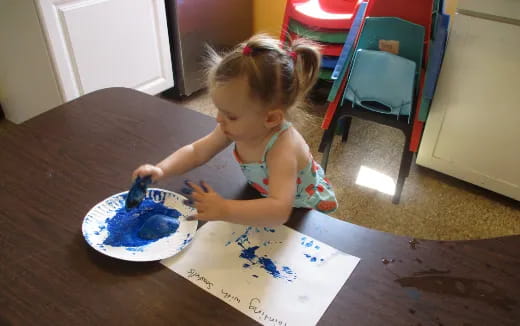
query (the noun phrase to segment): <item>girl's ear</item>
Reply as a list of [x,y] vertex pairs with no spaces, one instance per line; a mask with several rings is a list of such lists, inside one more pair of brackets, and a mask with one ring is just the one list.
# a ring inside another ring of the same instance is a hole
[[264,123],[265,127],[270,129],[275,127],[282,123],[282,120],[283,122],[285,116],[283,111],[280,109],[272,109],[274,110],[269,110],[266,115]]

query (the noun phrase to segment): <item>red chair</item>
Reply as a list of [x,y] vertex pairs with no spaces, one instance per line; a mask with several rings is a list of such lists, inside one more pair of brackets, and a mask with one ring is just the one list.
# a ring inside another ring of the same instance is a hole
[[416,24],[421,25],[425,28],[424,49],[423,55],[424,53],[423,67],[427,66],[429,50],[429,41],[431,33],[432,19],[434,0],[371,0],[368,2],[367,17],[397,17],[411,22]]
[[290,18],[293,19],[312,28],[339,30],[348,30],[352,24],[352,20],[357,9],[362,0],[287,0],[281,36],[280,38],[283,43],[286,40]]

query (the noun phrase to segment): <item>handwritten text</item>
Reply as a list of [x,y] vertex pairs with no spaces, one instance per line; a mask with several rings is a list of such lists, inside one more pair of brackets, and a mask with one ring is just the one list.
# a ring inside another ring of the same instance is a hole
[[223,294],[224,301],[225,300],[233,302],[239,303],[241,302],[240,298],[231,294],[223,289],[221,289],[221,293]]
[[261,305],[261,300],[258,298],[252,298],[250,301],[249,305],[249,309],[253,311],[256,315],[257,313],[260,320],[272,322],[275,325],[284,326],[288,325],[283,321],[269,315],[264,311],[259,308],[260,303]]
[[214,284],[205,277],[201,275],[196,271],[192,268],[188,271],[188,275],[187,278],[189,279],[193,278],[200,282],[203,282],[208,290],[212,289],[211,288]]

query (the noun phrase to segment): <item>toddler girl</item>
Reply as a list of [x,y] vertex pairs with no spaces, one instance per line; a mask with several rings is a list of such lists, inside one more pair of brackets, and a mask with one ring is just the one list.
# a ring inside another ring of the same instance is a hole
[[195,218],[203,220],[222,220],[246,225],[271,226],[286,223],[293,207],[313,208],[323,212],[332,212],[338,207],[333,189],[322,169],[313,159],[307,144],[301,135],[286,119],[287,111],[292,107],[300,104],[317,79],[321,57],[317,48],[307,41],[300,39],[287,46],[282,45],[279,41],[264,35],[256,35],[223,57],[211,50],[208,83],[209,93],[218,111],[216,120],[218,124],[212,132],[191,144],[181,148],[156,165],[145,164],[134,170],[133,177],[151,175],[154,182],[167,176],[183,174],[204,163],[234,142],[234,155],[249,183],[265,198],[252,200],[225,200],[207,184],[203,182],[199,185],[190,183],[194,205],[198,212]]

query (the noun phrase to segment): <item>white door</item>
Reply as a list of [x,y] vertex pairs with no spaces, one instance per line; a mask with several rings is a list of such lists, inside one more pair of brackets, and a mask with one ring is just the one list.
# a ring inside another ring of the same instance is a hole
[[154,95],[173,86],[173,77],[165,11],[164,0],[35,0],[39,8],[42,26],[46,33],[49,49],[55,68],[60,88],[66,101],[99,89],[118,86],[132,88]]
[[520,58],[520,25],[511,24],[459,14],[454,18],[447,49],[435,95],[425,128],[417,159],[417,163],[516,199],[520,200]]

